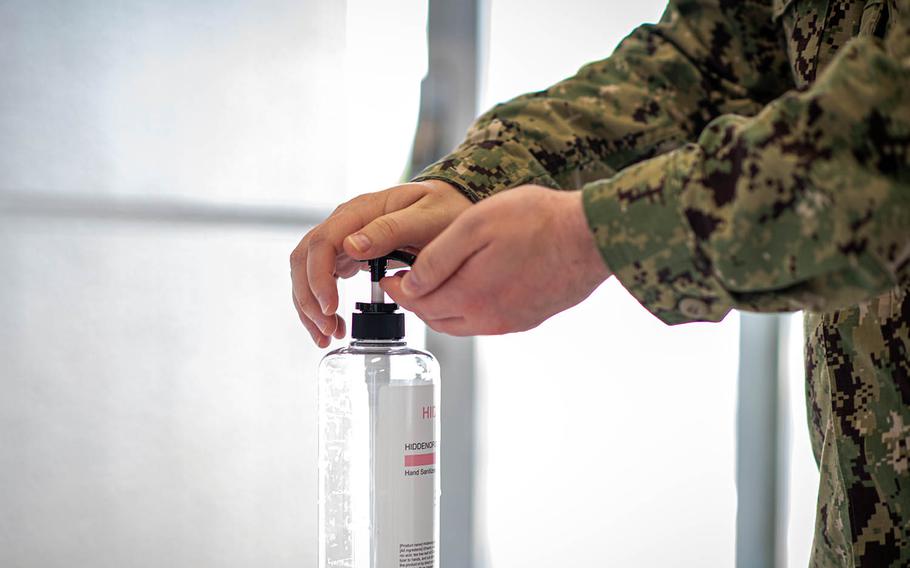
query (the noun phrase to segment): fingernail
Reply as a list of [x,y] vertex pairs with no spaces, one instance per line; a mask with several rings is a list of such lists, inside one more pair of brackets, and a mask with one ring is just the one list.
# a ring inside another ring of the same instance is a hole
[[419,293],[421,284],[418,278],[414,274],[412,270],[406,274],[403,278],[401,285],[402,290],[409,295],[413,295]]
[[370,248],[371,242],[369,238],[365,235],[361,233],[357,233],[349,237],[348,238],[353,246],[357,251],[364,252]]

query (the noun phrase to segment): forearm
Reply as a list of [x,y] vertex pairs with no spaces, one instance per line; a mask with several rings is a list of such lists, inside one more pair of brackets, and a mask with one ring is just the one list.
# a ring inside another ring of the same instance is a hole
[[725,3],[685,0],[671,2],[660,24],[641,26],[622,42],[611,57],[585,66],[578,74],[543,91],[525,95],[493,108],[476,121],[463,144],[451,154],[428,168],[415,179],[442,179],[457,186],[474,201],[517,185],[536,184],[558,189],[577,189],[589,181],[606,178],[630,164],[668,151],[694,139],[709,121],[721,113],[752,114],[789,87],[789,73],[770,15],[770,2]]
[[810,90],[781,97],[752,119],[728,115],[713,122],[695,143],[636,166],[611,179],[589,185],[585,190],[587,215],[607,264],[640,301],[664,321],[718,320],[732,307],[758,311],[825,310],[857,303],[893,288],[910,284],[910,52],[906,36],[892,35],[886,44],[868,38],[856,40],[844,48]]

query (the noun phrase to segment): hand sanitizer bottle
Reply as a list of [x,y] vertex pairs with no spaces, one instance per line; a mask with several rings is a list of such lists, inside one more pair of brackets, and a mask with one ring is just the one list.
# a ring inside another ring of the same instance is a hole
[[319,369],[318,462],[318,568],[438,568],[440,476],[440,390],[438,365],[432,354],[408,347],[404,340],[404,317],[395,303],[387,303],[379,285],[390,259],[412,264],[414,256],[400,251],[369,261],[373,294],[370,303],[358,303],[352,318],[352,343],[325,356]]

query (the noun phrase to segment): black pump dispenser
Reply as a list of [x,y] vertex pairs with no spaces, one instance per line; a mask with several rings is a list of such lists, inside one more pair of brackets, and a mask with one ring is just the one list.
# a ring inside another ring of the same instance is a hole
[[397,311],[398,305],[394,303],[385,303],[384,294],[377,283],[385,276],[389,260],[395,260],[411,266],[416,259],[415,255],[402,251],[394,251],[385,256],[369,260],[372,288],[372,295],[371,302],[356,302],[356,308],[360,313],[355,312],[352,316],[352,338],[359,340],[394,340],[403,338],[405,334],[404,314]]

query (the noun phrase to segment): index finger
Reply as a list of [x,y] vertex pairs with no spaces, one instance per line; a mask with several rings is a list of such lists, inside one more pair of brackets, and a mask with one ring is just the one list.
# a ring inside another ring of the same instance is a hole
[[[338,298],[335,278],[339,271],[346,274],[350,272],[350,267],[341,262],[339,267],[339,256],[343,253],[341,242],[347,235],[361,228],[368,216],[381,214],[381,204],[377,198],[372,195],[364,195],[340,207],[325,221],[307,233],[291,256],[292,281],[298,298],[304,298],[312,294],[316,299],[323,314],[331,316],[337,308]],[[373,212],[378,208],[379,212]]]

